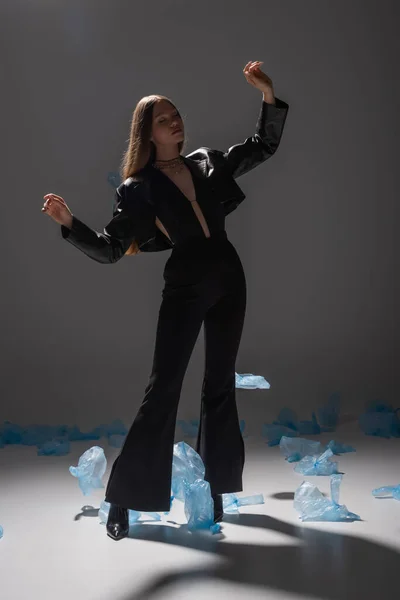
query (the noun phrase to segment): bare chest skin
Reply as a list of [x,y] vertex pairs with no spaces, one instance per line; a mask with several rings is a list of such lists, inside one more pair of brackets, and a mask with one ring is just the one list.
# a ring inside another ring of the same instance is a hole
[[196,201],[196,196],[195,189],[192,176],[189,168],[185,165],[181,172],[177,174],[172,172],[164,171],[164,172],[175,184],[187,198],[191,202]]
[[[178,174],[174,173],[168,173],[166,169],[164,172],[180,190],[190,203],[202,227],[205,236],[210,238],[210,232],[202,211],[196,199],[196,192],[191,172],[185,164],[184,167]],[[171,239],[165,228],[157,216],[156,221],[156,225]]]

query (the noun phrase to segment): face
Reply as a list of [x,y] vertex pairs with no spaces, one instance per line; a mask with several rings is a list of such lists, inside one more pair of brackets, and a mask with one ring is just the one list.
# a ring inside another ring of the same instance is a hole
[[176,144],[184,139],[184,128],[183,121],[176,108],[167,101],[163,99],[156,102],[153,108],[152,135],[151,139],[156,145],[172,145]]

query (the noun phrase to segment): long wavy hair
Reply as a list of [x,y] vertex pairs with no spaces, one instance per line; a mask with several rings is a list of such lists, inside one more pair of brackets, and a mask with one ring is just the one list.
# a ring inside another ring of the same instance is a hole
[[[141,174],[147,165],[155,159],[156,153],[156,145],[150,140],[152,131],[153,113],[154,105],[160,100],[166,100],[176,109],[179,115],[179,111],[170,99],[163,95],[153,94],[140,99],[133,112],[131,120],[130,135],[128,142],[128,146],[123,156],[120,167],[120,174],[123,182],[130,177],[134,177]],[[124,255],[134,255],[140,252],[137,242],[134,240]],[[180,154],[186,141],[182,140],[177,146]]]

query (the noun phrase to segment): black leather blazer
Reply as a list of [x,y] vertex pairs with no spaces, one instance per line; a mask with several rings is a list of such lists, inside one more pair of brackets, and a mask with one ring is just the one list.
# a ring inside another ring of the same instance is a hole
[[[93,230],[74,215],[71,229],[61,225],[62,237],[95,261],[106,264],[114,263],[123,257],[133,240],[137,242],[141,252],[152,252],[170,249],[174,246],[166,235],[156,226],[155,221],[157,216],[152,202],[150,181],[145,167],[142,173],[125,180],[116,190],[113,218],[104,228],[103,234]],[[289,107],[287,103],[275,96],[275,104],[262,103],[254,135],[231,147],[225,152],[203,146],[183,158],[189,168],[194,169],[208,179],[224,208],[225,215],[229,214],[247,197],[234,180],[264,162],[276,152],[280,142]]]

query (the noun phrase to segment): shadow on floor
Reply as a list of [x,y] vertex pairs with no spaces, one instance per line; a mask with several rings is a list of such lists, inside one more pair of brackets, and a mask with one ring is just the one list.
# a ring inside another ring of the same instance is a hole
[[172,585],[184,585],[189,581],[217,580],[259,587],[263,589],[276,590],[324,600],[374,600],[392,597],[393,591],[398,588],[400,568],[400,555],[398,551],[380,543],[354,536],[317,530],[302,526],[296,526],[266,515],[245,514],[233,515],[224,514],[224,522],[278,532],[293,539],[292,545],[256,545],[240,543],[221,544],[222,533],[214,536],[200,532],[189,533],[185,524],[178,528],[161,525],[146,526],[138,524],[131,528],[130,538],[167,543],[215,554],[216,559],[214,568],[209,566],[185,570],[178,564],[175,570],[161,576],[156,575],[151,583],[141,590],[125,596],[125,600],[149,600],[155,597],[162,597],[162,592]]

